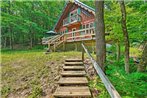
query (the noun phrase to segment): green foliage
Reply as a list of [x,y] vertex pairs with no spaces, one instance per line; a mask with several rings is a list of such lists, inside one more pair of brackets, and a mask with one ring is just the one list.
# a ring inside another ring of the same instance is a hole
[[[112,83],[118,91],[123,98],[145,98],[147,95],[146,89],[147,87],[146,81],[147,77],[146,73],[141,73],[133,72],[129,74],[126,74],[124,70],[124,66],[123,61],[122,59],[119,63],[117,62],[112,63],[114,64],[106,64],[108,65],[107,68],[106,73],[109,78],[110,79]],[[134,66],[136,65],[130,64],[133,65],[129,68],[131,68],[131,70],[133,70],[133,66]]]
[[[92,91],[93,91],[93,93],[96,93],[96,96],[95,96],[97,98],[98,97],[98,98],[110,98],[110,97],[106,89],[105,88],[104,84],[102,82],[99,77],[95,77],[95,78],[89,82],[89,85]],[[96,91],[93,91],[93,90],[96,90]],[[96,92],[97,92],[97,93]]]
[[[65,2],[63,1],[54,2],[48,1],[5,1],[3,0],[1,3],[2,11],[1,15],[2,23],[1,21],[2,27],[2,48],[5,48],[12,47],[17,49],[16,45],[20,46],[19,47],[23,46],[28,47],[29,45],[31,49],[33,45],[34,46],[39,43],[41,43],[41,39],[48,30],[52,30],[54,26],[57,21],[57,17],[60,16],[62,10]],[[20,48],[23,49],[24,49],[24,47]]]
[[[147,3],[145,3],[142,1],[137,1],[139,2],[133,1],[126,1],[127,20],[127,27],[129,35],[129,38],[131,43],[135,42],[139,42],[140,43],[146,40],[147,36],[147,20],[146,9]],[[113,1],[106,1],[105,4],[105,26],[106,32],[109,32],[110,34],[111,35],[105,37],[107,38],[105,39],[113,41],[114,43],[118,42],[122,43],[123,41],[123,33],[121,27],[121,19],[120,8],[118,3],[119,2],[111,0]]]

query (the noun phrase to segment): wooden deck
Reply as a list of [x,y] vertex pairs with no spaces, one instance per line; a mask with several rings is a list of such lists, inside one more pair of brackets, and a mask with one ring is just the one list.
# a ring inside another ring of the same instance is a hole
[[86,75],[86,74],[82,60],[76,59],[68,59],[64,61],[66,62],[65,63],[63,67],[63,71],[62,71],[60,80],[58,82],[59,85],[53,95],[56,98],[60,97],[63,98],[68,98],[66,97],[75,98],[80,98],[78,97],[87,98],[91,98],[91,94],[90,90],[88,86],[88,81],[85,75]]

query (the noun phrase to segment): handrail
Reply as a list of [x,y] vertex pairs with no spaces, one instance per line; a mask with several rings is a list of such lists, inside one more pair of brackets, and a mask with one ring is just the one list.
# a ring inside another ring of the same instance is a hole
[[64,34],[63,34],[61,35],[60,35],[53,39],[52,42],[53,42],[64,36]]
[[97,73],[100,77],[105,86],[105,88],[106,88],[108,92],[111,97],[112,98],[121,98],[121,97],[114,87],[104,73],[101,68],[93,58],[89,52],[88,51],[84,44],[82,43],[83,50],[82,53],[82,59],[84,59],[84,49],[90,59]]
[[61,36],[59,35],[56,36],[49,40],[49,41],[53,41],[57,39],[57,38]]

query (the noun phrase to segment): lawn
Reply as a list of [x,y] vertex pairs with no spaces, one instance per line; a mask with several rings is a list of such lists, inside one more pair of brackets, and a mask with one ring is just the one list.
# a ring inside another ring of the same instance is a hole
[[81,53],[79,52],[56,52],[48,54],[44,54],[43,51],[14,51],[10,52],[2,52],[1,56],[2,56],[1,68],[2,74],[2,88],[1,92],[2,94],[2,98],[8,97],[8,98],[13,96],[13,98],[17,98],[28,97],[26,98],[46,97],[50,98],[52,93],[55,89],[57,85],[56,84],[56,83],[59,78],[59,74],[61,69],[61,65],[63,64],[65,59],[70,58],[81,58]]

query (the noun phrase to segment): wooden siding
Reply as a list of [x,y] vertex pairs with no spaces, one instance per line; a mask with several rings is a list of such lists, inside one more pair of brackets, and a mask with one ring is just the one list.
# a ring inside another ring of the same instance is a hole
[[[63,33],[71,32],[72,32],[72,29],[75,28],[76,28],[76,30],[84,29],[82,28],[82,24],[83,25],[89,24],[93,22],[94,24],[95,18],[94,14],[93,14],[82,8],[76,5],[72,5],[72,7],[67,11],[65,12],[68,14],[64,15],[64,18],[63,16],[62,21],[58,30],[56,30],[56,32],[61,34],[61,32],[66,31],[68,31]],[[63,26],[63,19],[67,18],[68,17],[69,17],[71,12],[75,11],[76,9],[81,18],[80,22],[76,24],[75,23],[71,23],[71,24],[67,26]],[[68,40],[72,40],[73,36],[72,33],[68,34],[67,33],[66,37]],[[75,35],[76,37],[77,35],[76,39],[81,39],[77,37],[82,35],[81,34],[81,32],[76,32]],[[88,35],[88,33],[84,33],[86,34],[81,36],[86,36],[84,37],[86,38],[91,38],[91,35]],[[64,36],[60,38],[62,39],[60,40],[64,40]],[[90,33],[89,30],[88,32]]]

